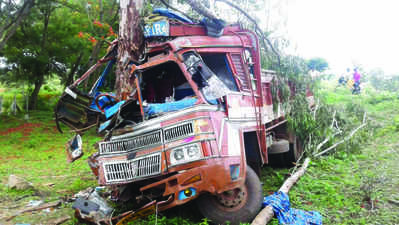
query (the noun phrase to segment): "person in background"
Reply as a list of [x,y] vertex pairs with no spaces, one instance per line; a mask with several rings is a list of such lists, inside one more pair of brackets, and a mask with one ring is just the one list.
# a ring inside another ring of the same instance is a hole
[[352,94],[359,94],[360,92],[360,84],[361,74],[359,73],[357,68],[354,69],[353,78],[353,83],[354,81],[353,87]]

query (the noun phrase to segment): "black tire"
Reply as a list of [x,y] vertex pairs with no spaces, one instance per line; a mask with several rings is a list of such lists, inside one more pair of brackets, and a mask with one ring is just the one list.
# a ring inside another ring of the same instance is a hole
[[[255,172],[248,166],[247,167],[246,178],[245,183],[245,187],[243,187],[245,194],[242,194],[242,192],[237,192],[237,196],[231,200],[230,199],[227,201],[237,202],[237,206],[229,207],[225,205],[221,199],[227,194],[223,194],[216,196],[208,194],[199,197],[196,201],[198,207],[203,216],[207,217],[212,223],[217,224],[229,224],[234,225],[242,223],[251,222],[260,210],[262,205],[263,197],[262,187],[259,179]],[[236,190],[231,191],[236,193]]]

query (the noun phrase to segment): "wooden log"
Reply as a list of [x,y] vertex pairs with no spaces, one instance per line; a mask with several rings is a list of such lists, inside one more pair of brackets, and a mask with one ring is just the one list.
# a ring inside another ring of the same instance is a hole
[[[306,158],[301,168],[287,179],[280,188],[279,191],[281,191],[287,194],[292,187],[299,179],[305,173],[310,161],[310,158]],[[265,225],[273,218],[274,214],[272,206],[268,205],[268,206],[261,210],[260,212],[255,218],[252,222],[251,225]]]

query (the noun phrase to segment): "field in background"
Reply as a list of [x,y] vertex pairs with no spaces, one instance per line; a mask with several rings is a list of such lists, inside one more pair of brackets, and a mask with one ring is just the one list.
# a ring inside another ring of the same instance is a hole
[[[366,131],[359,135],[365,139],[360,149],[353,149],[342,146],[336,152],[318,160],[313,160],[308,171],[289,193],[291,199],[292,207],[307,210],[319,211],[323,216],[323,224],[399,224],[399,207],[389,202],[389,199],[399,201],[399,178],[397,174],[399,165],[396,161],[399,157],[399,101],[396,93],[386,92],[378,92],[370,87],[366,87],[364,92],[359,96],[352,96],[349,90],[342,88],[335,89],[335,85],[328,83],[322,83],[323,88],[320,94],[330,104],[360,106],[366,107],[370,121]],[[52,113],[51,103],[47,103],[51,109],[44,111],[30,112],[30,121],[23,120],[23,113],[15,117],[4,114],[0,116],[0,142],[2,149],[0,153],[0,204],[0,218],[27,206],[30,199],[41,199],[48,202],[69,197],[80,190],[98,185],[86,162],[87,157],[94,151],[93,144],[101,139],[93,133],[83,135],[85,156],[72,164],[67,163],[64,151],[64,147],[67,140],[72,137],[72,133],[59,134],[55,126]],[[48,212],[43,211],[24,214],[13,219],[10,224],[21,223],[38,224],[66,214],[72,215],[71,203],[65,203],[61,208]],[[188,210],[183,207],[177,209],[172,212],[159,214],[157,224],[208,224],[200,219],[194,219],[189,215],[196,213],[194,205]],[[290,169],[273,169],[269,167],[264,167],[262,175],[263,187],[265,195],[269,194],[277,190],[290,173]],[[10,174],[15,174],[24,178],[33,183],[34,189],[26,191],[9,190],[5,185]],[[155,216],[149,218],[132,224],[155,224]],[[41,101],[46,102],[43,94],[41,92]],[[279,224],[275,218],[271,224]],[[75,220],[71,220],[68,224],[74,224]],[[360,141],[357,137],[352,141]]]

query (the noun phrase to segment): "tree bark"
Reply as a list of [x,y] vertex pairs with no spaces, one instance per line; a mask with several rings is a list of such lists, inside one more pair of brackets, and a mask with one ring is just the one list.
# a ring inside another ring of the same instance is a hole
[[73,65],[72,69],[70,71],[67,75],[65,82],[65,87],[66,87],[73,83],[74,79],[74,75],[76,72],[79,66],[84,54],[83,50],[78,57]]
[[[32,93],[31,94],[29,101],[29,109],[32,110],[36,109],[37,105],[38,94],[39,94],[42,84],[43,86],[45,75],[49,74],[49,66],[48,64],[46,65],[36,65],[36,70],[32,72],[36,73],[36,77],[34,83],[34,89]],[[43,27],[41,43],[41,48],[39,51],[38,55],[43,55],[47,44],[48,34],[48,26],[50,21],[50,17],[53,9],[51,3],[52,2],[48,2],[42,10],[43,16]]]
[[37,101],[39,92],[44,82],[44,75],[41,76],[41,77],[37,79],[34,83],[34,89],[30,96],[29,101],[29,109],[32,110],[36,109],[37,105]]
[[[306,158],[301,168],[287,179],[280,188],[279,191],[286,193],[290,192],[289,191],[292,187],[299,179],[305,173],[310,161],[310,158]],[[268,205],[268,206],[261,210],[261,211],[255,218],[251,224],[252,225],[265,225],[273,218],[274,214],[272,206]]]
[[126,99],[133,89],[129,82],[130,78],[129,71],[129,62],[138,62],[144,48],[144,39],[143,32],[141,26],[141,20],[140,11],[143,9],[145,0],[120,0],[120,20],[119,27],[118,50],[117,64],[116,75],[116,81],[115,86],[117,97],[120,99]]

